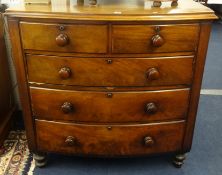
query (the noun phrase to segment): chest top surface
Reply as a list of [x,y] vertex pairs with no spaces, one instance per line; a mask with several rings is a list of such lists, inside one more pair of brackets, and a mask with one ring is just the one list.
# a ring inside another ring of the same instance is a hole
[[133,20],[140,21],[157,21],[159,20],[164,21],[191,20],[209,20],[217,18],[212,10],[192,0],[178,0],[178,6],[174,7],[171,7],[170,2],[163,2],[162,7],[152,7],[153,1],[147,0],[109,0],[100,0],[97,6],[89,6],[86,2],[85,5],[78,5],[63,3],[47,5],[26,5],[22,4],[8,9],[6,14],[12,16],[16,17],[39,18],[56,18],[67,19],[90,20],[94,20],[99,21],[103,20],[116,21],[129,21]]

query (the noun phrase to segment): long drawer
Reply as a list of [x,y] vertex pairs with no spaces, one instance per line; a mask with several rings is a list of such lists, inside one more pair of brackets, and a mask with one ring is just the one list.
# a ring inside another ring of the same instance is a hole
[[199,24],[191,24],[187,25],[162,25],[158,26],[146,25],[112,25],[112,53],[147,53],[170,52],[193,51],[195,51],[197,46],[199,34]]
[[190,85],[192,80],[193,70],[193,56],[170,57],[154,58],[85,58],[63,57],[36,55],[27,55],[28,77],[30,82],[71,85],[90,86],[151,86],[174,85]]
[[35,23],[21,22],[20,24],[21,34],[21,38],[24,50],[25,49],[61,52],[66,52],[89,53],[106,53],[108,46],[107,47],[108,39],[108,29],[107,25],[96,25],[64,24],[42,23]]
[[47,89],[31,87],[30,89],[30,93],[32,101],[33,114],[36,118],[50,120],[73,121],[77,122],[112,123],[134,122],[143,123],[153,121],[164,121],[178,119],[185,119],[186,117],[189,101],[189,89],[166,90],[162,91],[150,91],[128,92],[105,92],[83,91],[75,91],[63,90]]
[[61,123],[37,120],[36,121],[36,134],[38,149],[40,151],[44,151],[65,153],[69,153],[89,155],[117,156],[137,155],[141,155],[155,153],[162,153],[166,152],[179,151],[181,148],[184,132],[185,123],[181,121],[182,122],[168,123],[163,124],[141,125],[115,125],[111,126],[105,125],[86,125],[66,123]]

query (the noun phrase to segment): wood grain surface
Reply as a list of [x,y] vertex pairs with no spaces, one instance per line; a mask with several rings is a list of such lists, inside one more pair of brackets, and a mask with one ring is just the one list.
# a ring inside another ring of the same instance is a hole
[[[111,157],[112,156],[117,156],[140,155],[159,153],[170,152],[177,151],[181,149],[181,144],[183,139],[184,129],[184,122],[181,122],[146,125],[115,125],[111,126],[107,125],[82,125],[67,123],[61,123],[37,120],[36,119],[36,124],[37,142],[39,150],[53,152],[66,153],[70,153],[86,155],[98,155]],[[154,142],[152,146],[146,146],[143,140],[147,137],[151,137]]]
[[[112,53],[140,53],[173,52],[192,51],[196,50],[197,43],[199,34],[199,24],[194,24],[190,25],[159,25],[154,26],[146,25],[112,25]],[[162,37],[164,41],[163,45],[157,47],[152,44],[152,39],[157,33]],[[157,26],[160,29],[156,29]],[[186,34],[184,33],[186,30]]]
[[[23,44],[23,48],[26,49],[42,50],[51,51],[72,52],[76,52],[81,53],[81,52],[88,53],[107,53],[107,47],[106,43],[109,41],[107,39],[108,35],[107,31],[108,27],[105,25],[70,25],[66,24],[44,23],[33,23],[21,22],[20,25],[22,42]],[[67,44],[63,46],[56,45],[56,38],[61,34],[65,34],[68,38]]]
[[[41,83],[54,84],[73,85],[84,86],[153,86],[176,85],[190,85],[192,80],[193,68],[193,56],[171,57],[165,57],[159,58],[157,57],[151,58],[92,58],[58,57],[54,56],[32,55],[27,55],[28,74],[29,82]],[[71,69],[67,78],[61,77],[59,71],[65,68]],[[148,72],[153,68],[157,69],[159,74],[157,78],[153,79],[153,75]]]
[[[30,90],[32,102],[33,111],[33,115],[37,118],[51,120],[67,120],[79,122],[84,122],[103,123],[105,122],[110,123],[137,122],[142,123],[152,121],[162,121],[176,119],[182,119],[186,118],[186,114],[188,106],[189,100],[189,89],[181,89],[161,91],[122,92],[110,92],[76,91],[56,90],[50,89],[36,88],[32,87]],[[157,112],[154,114],[150,114],[146,112],[146,105],[149,103],[155,103],[157,107]],[[71,103],[74,109],[66,115],[61,109],[62,105],[66,102]]]
[[13,6],[7,9],[7,15],[14,17],[18,17],[23,20],[32,19],[30,20],[43,19],[51,19],[63,21],[63,20],[67,20],[74,21],[72,20],[83,21],[122,21],[120,22],[129,21],[146,21],[153,22],[174,21],[179,22],[184,21],[191,22],[195,20],[212,20],[217,18],[212,10],[192,0],[180,0],[176,8],[171,7],[169,3],[163,3],[162,8],[153,8],[153,1],[142,1],[138,0],[130,1],[103,0],[102,0],[98,6],[92,8],[87,5],[87,3],[83,6],[70,5],[70,6],[65,3],[57,5],[31,5]]

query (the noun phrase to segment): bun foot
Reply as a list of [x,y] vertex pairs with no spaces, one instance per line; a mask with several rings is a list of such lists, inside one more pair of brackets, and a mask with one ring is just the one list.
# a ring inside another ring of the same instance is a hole
[[173,165],[177,168],[181,168],[184,163],[185,158],[186,158],[185,154],[180,154],[176,155],[173,161]]
[[34,154],[33,155],[33,159],[34,157],[36,167],[42,168],[42,167],[46,166],[47,162],[47,158],[45,153],[36,153]]

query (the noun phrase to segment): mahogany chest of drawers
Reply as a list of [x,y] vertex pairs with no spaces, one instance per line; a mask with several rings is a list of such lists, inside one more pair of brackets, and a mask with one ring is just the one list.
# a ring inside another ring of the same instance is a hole
[[153,7],[149,4],[127,3],[108,5],[111,1],[104,0],[100,5],[94,7],[82,6],[73,6],[55,10],[49,5],[32,5],[20,6],[9,9],[6,14],[7,16],[16,68],[28,139],[30,148],[35,154],[36,166],[44,166],[46,161],[45,153],[52,152],[79,155],[101,156],[110,157],[146,155],[164,153],[174,153],[176,157],[173,163],[179,167],[183,164],[184,154],[189,151],[191,147],[200,90],[212,19],[217,18],[210,9],[190,0],[179,1],[177,7],[169,7],[165,4],[160,8]]

